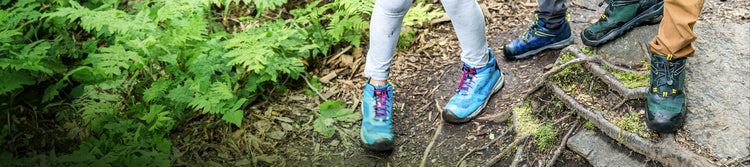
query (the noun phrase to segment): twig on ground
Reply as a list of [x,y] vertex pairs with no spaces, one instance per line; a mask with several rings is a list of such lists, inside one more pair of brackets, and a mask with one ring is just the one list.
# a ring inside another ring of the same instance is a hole
[[614,110],[613,111],[620,107],[624,104],[626,104],[624,103],[630,99],[624,99],[626,98],[622,99],[620,103],[619,103],[610,110]]
[[324,97],[316,88],[312,86],[310,82],[307,78],[308,76],[307,74],[303,72],[304,77],[302,77],[305,81],[309,88],[313,90],[319,97],[325,101],[328,101],[327,98]]
[[517,145],[521,142],[526,140],[527,139],[532,135],[529,133],[517,139],[512,143],[505,147],[501,153],[496,155],[490,160],[488,164],[484,165],[487,167],[489,167],[493,165],[499,161],[502,157],[510,151],[511,151],[513,147]]
[[477,151],[486,149],[490,146],[496,142],[506,134],[510,130],[505,130],[507,131],[502,132],[502,134],[494,139],[490,141],[490,142],[485,145],[481,147],[475,148],[466,153],[458,162],[456,166],[462,166],[461,163],[471,154]]
[[523,160],[521,160],[522,158],[523,149],[526,145],[525,143],[517,148],[516,154],[514,156],[512,163],[511,162],[510,167],[517,167],[519,162]]
[[431,141],[428,145],[423,154],[422,161],[421,159],[420,167],[424,167],[426,163],[427,158],[429,154],[429,153],[434,145],[435,141],[442,131],[443,127],[443,123],[441,122],[437,123],[439,124],[436,131],[431,140]]
[[557,148],[552,157],[547,164],[546,167],[550,167],[554,164],[556,160],[562,152],[562,150],[565,146],[569,137],[572,133],[577,127],[578,126],[578,122],[576,122],[569,130],[562,140],[560,144]]
[[443,111],[437,99],[435,99],[435,105],[438,110],[439,113],[437,115],[434,119],[430,117],[429,119],[432,121],[434,121],[439,117],[440,117]]
[[568,114],[557,120],[557,121],[550,125],[550,126],[554,126],[566,120],[571,117],[571,115],[569,112]]

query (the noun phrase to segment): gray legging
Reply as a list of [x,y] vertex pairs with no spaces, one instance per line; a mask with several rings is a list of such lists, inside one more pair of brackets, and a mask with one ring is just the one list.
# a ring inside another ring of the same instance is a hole
[[[365,70],[365,75],[370,77],[375,80],[388,80],[388,74],[401,29],[401,23],[413,0],[376,0],[371,19],[370,30],[370,46],[366,61]],[[484,67],[489,60],[484,18],[483,14],[478,4],[475,0],[441,0],[444,7],[453,24],[462,49],[461,60],[468,65],[475,68]]]

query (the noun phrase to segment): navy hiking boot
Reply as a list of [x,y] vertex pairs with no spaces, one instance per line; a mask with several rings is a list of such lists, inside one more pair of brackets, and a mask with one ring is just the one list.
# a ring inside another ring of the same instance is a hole
[[392,117],[392,111],[393,87],[389,84],[382,86],[374,86],[369,83],[369,79],[363,92],[364,96],[362,104],[362,113],[363,115],[361,127],[361,137],[362,142],[366,148],[376,151],[387,151],[393,149],[393,137],[391,115]]
[[521,38],[514,40],[504,45],[503,53],[507,59],[513,60],[525,58],[539,53],[542,51],[549,49],[559,49],[574,43],[574,38],[571,34],[571,30],[567,20],[564,21],[560,28],[556,30],[550,30],[544,27],[545,23],[543,21],[539,20],[537,15],[536,21],[531,24],[529,30],[522,35]]
[[504,80],[503,75],[499,69],[494,55],[490,48],[489,53],[490,59],[485,67],[479,68],[474,68],[464,63],[462,69],[462,77],[457,88],[455,90],[456,94],[452,97],[445,107],[442,114],[442,119],[451,123],[463,123],[469,121],[478,115],[485,106],[491,95],[502,88]]
[[687,58],[674,59],[671,55],[663,56],[653,54],[651,58],[651,65],[650,88],[647,94],[647,114],[645,115],[647,126],[652,129],[658,132],[673,132],[681,126],[683,121],[683,114],[686,110],[685,100],[686,96],[683,91],[684,85],[684,69]]

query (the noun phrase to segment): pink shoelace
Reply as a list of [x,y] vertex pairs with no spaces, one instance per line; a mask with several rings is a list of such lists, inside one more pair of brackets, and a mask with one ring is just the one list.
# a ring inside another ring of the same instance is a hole
[[[460,81],[458,86],[455,91],[456,91],[456,93],[463,95],[468,95],[465,93],[460,93],[461,90],[466,90],[467,92],[469,88],[472,88],[471,83],[474,83],[473,78],[477,76],[475,76],[476,72],[479,68],[470,68],[465,65],[463,65],[462,71],[463,71],[461,80]],[[469,80],[468,82],[464,81],[468,79]]]
[[389,116],[390,112],[388,109],[389,106],[387,104],[390,100],[389,101],[387,97],[388,91],[391,91],[391,89],[381,90],[376,89],[374,90],[371,89],[371,91],[374,91],[376,102],[374,106],[375,108],[375,117],[380,116],[386,116],[386,118],[384,119],[380,119],[376,118],[373,120],[378,121],[388,121]]

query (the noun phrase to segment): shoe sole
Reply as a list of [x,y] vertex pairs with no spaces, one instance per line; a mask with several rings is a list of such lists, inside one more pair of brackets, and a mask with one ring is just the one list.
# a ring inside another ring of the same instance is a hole
[[640,15],[635,17],[626,23],[622,26],[616,28],[605,35],[605,36],[598,40],[588,39],[583,35],[583,32],[581,32],[581,37],[582,41],[585,45],[592,46],[599,46],[619,36],[625,32],[632,29],[633,27],[651,23],[656,23],[652,19],[658,18],[659,15],[663,13],[664,0],[651,7],[645,11]]
[[393,141],[383,138],[377,140],[372,144],[367,144],[367,143],[364,138],[364,134],[363,130],[360,130],[360,134],[361,142],[364,146],[366,148],[370,150],[377,151],[392,151],[394,146]]
[[[445,110],[442,115],[442,119],[450,123],[463,123],[467,122],[471,120],[482,112],[483,109],[487,104],[492,95],[493,95],[497,92],[503,87],[504,83],[504,75],[500,72],[501,76],[498,81],[493,87],[492,91],[489,96],[485,99],[483,104],[476,110],[471,114],[468,116],[464,118],[459,118],[454,115],[449,111]],[[447,116],[449,114],[452,116]]]
[[539,53],[548,49],[560,49],[565,47],[574,43],[574,36],[571,34],[567,39],[551,44],[535,49],[519,55],[510,57],[506,56],[505,57],[511,59],[509,60],[514,60],[523,59],[528,57],[532,55],[535,55]]

